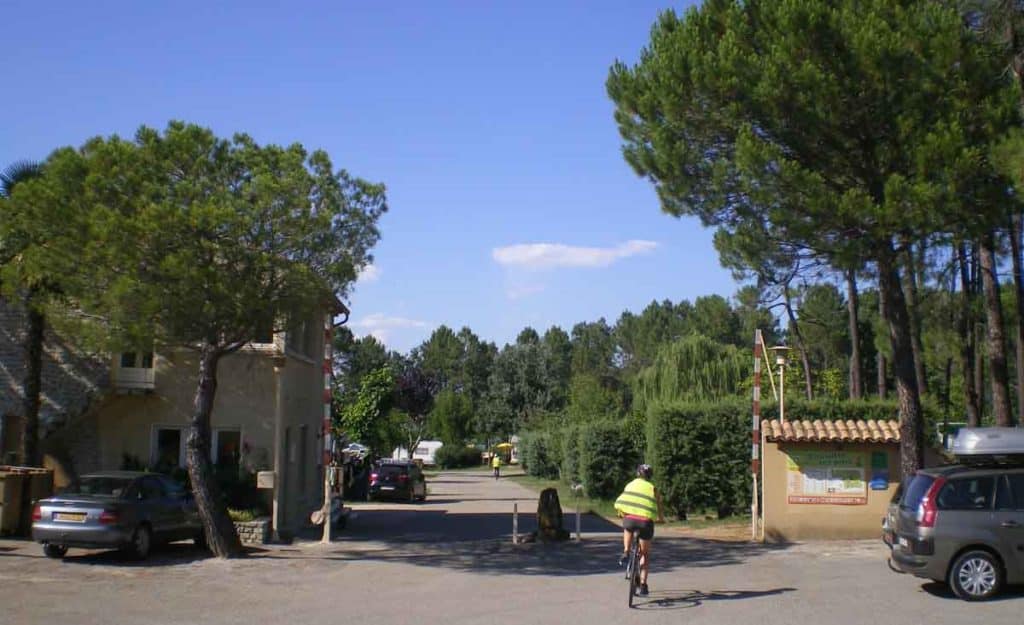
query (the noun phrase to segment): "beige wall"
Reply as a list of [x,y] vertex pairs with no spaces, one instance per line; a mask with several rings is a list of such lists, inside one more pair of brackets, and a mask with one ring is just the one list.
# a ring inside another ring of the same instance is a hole
[[[788,541],[812,539],[840,539],[881,538],[881,520],[900,479],[899,444],[821,443],[781,443],[765,442],[763,446],[763,511],[765,539],[769,541]],[[865,481],[871,481],[871,452],[886,453],[888,465],[888,487],[884,490],[872,490],[869,485],[866,492],[867,503],[852,505],[789,503],[788,486],[787,451],[819,450],[852,452],[864,454],[865,468]]]
[[[303,355],[284,348],[285,342],[279,339],[275,345],[248,347],[221,359],[218,370],[218,386],[211,418],[211,428],[240,429],[246,453],[242,463],[251,470],[274,470],[278,472],[278,486],[275,492],[275,530],[293,531],[307,522],[310,512],[322,505],[321,441],[320,434],[323,416],[323,331],[312,334]],[[197,354],[186,350],[168,352],[155,356],[155,387],[152,393],[110,396],[82,421],[98,431],[96,442],[87,449],[70,453],[74,466],[89,470],[121,468],[126,454],[148,465],[153,459],[157,427],[186,427],[192,410],[198,369]]]

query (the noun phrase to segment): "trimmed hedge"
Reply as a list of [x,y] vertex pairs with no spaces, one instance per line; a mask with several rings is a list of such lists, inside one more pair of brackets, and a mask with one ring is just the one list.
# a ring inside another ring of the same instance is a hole
[[454,445],[442,445],[435,453],[435,461],[438,466],[444,469],[448,469],[479,466],[481,463],[481,452],[474,447],[470,447]]
[[546,431],[525,432],[520,436],[519,445],[521,463],[526,473],[530,475],[547,479],[557,479],[559,475],[557,458],[553,452],[555,446],[552,441],[552,434]]
[[639,461],[639,455],[630,441],[624,421],[603,421],[585,425],[580,429],[579,444],[579,473],[583,483],[587,497],[608,499],[616,497],[631,478]]
[[749,506],[751,485],[749,471],[750,443],[750,424],[749,409],[745,410],[739,402],[719,402],[712,404],[676,403],[652,406],[648,411],[647,458],[654,470],[654,482],[661,492],[664,506],[683,519],[689,512],[711,509],[716,510],[721,518]]
[[561,454],[561,462],[560,467],[562,480],[568,483],[578,483],[582,481],[580,470],[580,431],[581,429],[579,425],[569,425],[562,429],[560,438]]

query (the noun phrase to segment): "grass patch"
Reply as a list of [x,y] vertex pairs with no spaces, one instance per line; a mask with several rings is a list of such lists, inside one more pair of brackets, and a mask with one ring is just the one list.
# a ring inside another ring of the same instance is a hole
[[[666,515],[667,523],[663,526],[680,528],[703,529],[737,525],[743,523],[750,524],[750,515],[740,515],[720,519],[712,512],[705,513],[690,514],[688,520],[682,520]],[[552,487],[557,489],[560,502],[564,508],[575,508],[577,504],[577,498],[568,485],[558,480],[549,480],[527,475],[515,475],[508,478],[538,493],[547,488]],[[594,499],[579,495],[578,504],[581,512],[596,514],[614,522],[618,518],[618,514],[614,508],[614,500]]]

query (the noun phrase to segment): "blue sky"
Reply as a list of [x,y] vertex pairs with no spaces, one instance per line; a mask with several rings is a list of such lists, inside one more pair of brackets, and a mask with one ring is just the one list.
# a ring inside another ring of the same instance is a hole
[[694,219],[677,220],[661,213],[651,185],[636,177],[621,157],[620,142],[603,84],[614,60],[635,61],[660,10],[686,4],[645,1],[460,2],[424,1],[337,1],[320,3],[98,2],[6,2],[0,16],[0,58],[4,58],[4,123],[0,125],[0,166],[23,158],[42,159],[58,145],[79,145],[93,135],[131,135],[140,124],[163,127],[170,118],[206,125],[222,135],[244,130],[263,143],[292,143],[328,150],[337,167],[387,185],[390,211],[381,221],[382,236],[375,262],[352,291],[350,324],[357,334],[372,333],[403,352],[423,341],[437,325],[468,326],[484,339],[504,344],[528,324],[540,330],[604,317],[612,324],[624,309],[638,312],[653,299],[691,299],[711,292],[729,296],[738,288],[719,263],[708,232]]

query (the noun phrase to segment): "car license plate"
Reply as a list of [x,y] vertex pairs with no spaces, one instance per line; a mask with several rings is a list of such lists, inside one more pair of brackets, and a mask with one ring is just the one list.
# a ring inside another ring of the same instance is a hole
[[395,487],[391,486],[383,486],[382,485],[381,490],[387,491],[391,491],[394,490]]
[[86,521],[86,513],[78,513],[56,512],[52,518],[56,521],[83,523]]
[[901,537],[899,538],[898,539],[898,544],[902,547],[909,547],[909,542],[907,538]]

